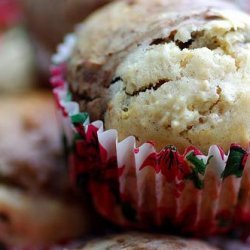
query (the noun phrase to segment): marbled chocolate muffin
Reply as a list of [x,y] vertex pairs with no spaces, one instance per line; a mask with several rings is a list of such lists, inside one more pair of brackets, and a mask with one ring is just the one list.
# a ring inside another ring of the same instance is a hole
[[192,1],[186,0],[178,1],[161,0],[153,1],[139,0],[131,1],[127,0],[108,5],[91,16],[77,32],[77,43],[68,64],[68,73],[67,77],[74,100],[80,104],[81,111],[89,113],[92,121],[99,119],[103,120],[106,129],[118,129],[119,141],[131,135],[135,136],[139,145],[147,141],[154,141],[158,150],[170,144],[177,146],[180,152],[190,145],[194,145],[206,153],[210,145],[217,144],[227,151],[232,143],[238,143],[247,148],[250,138],[250,112],[249,108],[250,100],[250,73],[249,69],[250,51],[250,17],[229,3],[221,1]]

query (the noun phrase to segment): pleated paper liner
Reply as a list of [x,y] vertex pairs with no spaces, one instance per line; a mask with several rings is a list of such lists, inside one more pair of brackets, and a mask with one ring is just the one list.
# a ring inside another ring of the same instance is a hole
[[183,155],[173,146],[167,146],[158,153],[155,148],[153,143],[146,143],[137,148],[135,138],[131,136],[120,142],[118,132],[114,130],[105,130],[102,121],[89,122],[88,113],[79,113],[79,105],[72,101],[65,78],[67,60],[74,45],[74,36],[68,36],[65,43],[60,47],[57,55],[53,57],[54,63],[51,69],[52,75],[51,81],[58,107],[58,111],[69,149],[68,154],[70,168],[69,172],[72,183],[80,188],[84,182],[89,189],[97,211],[112,222],[124,227],[149,228],[155,227],[168,229],[174,227],[185,233],[190,233],[202,236],[218,233],[225,233],[238,226],[250,224],[250,162],[248,158],[248,152],[238,145],[232,144],[227,154],[219,147],[215,145],[211,146],[207,155],[202,154],[200,150],[192,146],[186,149]]

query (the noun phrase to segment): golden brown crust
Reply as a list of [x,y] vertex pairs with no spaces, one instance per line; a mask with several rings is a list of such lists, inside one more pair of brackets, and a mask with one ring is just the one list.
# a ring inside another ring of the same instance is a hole
[[83,247],[77,250],[83,250],[85,249],[92,250],[96,249],[111,250],[119,249],[134,250],[138,249],[143,250],[201,250],[199,249],[208,250],[213,250],[217,249],[211,246],[210,246],[204,242],[196,240],[186,239],[181,238],[173,236],[159,235],[154,234],[138,233],[129,233],[125,234],[117,235],[107,237],[102,239],[96,240],[91,241]]

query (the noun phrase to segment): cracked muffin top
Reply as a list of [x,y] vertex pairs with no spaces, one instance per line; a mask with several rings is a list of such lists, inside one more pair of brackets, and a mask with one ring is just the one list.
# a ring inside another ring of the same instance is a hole
[[228,3],[219,1],[197,1],[183,0],[179,1],[159,0],[153,1],[139,0],[131,1],[127,0],[108,5],[98,12],[91,16],[77,32],[77,43],[68,64],[68,80],[73,97],[80,105],[81,111],[89,113],[92,121],[99,119],[104,120],[105,129],[118,129],[119,141],[133,134],[139,145],[147,141],[154,141],[158,150],[170,144],[176,146],[181,153],[187,146],[194,145],[200,148],[205,154],[208,150],[210,145],[216,144],[222,147],[225,151],[229,149],[231,143],[240,143],[244,148],[248,146],[250,134],[249,108],[250,96],[250,17]]

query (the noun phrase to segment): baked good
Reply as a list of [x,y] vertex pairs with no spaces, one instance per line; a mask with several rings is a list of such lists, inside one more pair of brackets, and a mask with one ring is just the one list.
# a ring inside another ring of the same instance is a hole
[[57,125],[54,103],[52,96],[46,92],[29,92],[25,94],[9,96],[2,96],[0,102],[0,176],[0,241],[8,245],[24,246],[38,244],[44,245],[79,236],[89,230],[89,220],[84,216],[85,211],[84,204],[71,189],[68,182],[65,164],[62,154],[60,131]]
[[184,0],[180,2],[160,0],[156,1],[139,1],[124,1],[105,7],[100,11],[90,17],[77,32],[77,43],[68,65],[68,80],[73,97],[80,105],[81,111],[87,111],[92,121],[99,119],[104,120],[105,129],[118,129],[119,141],[131,135],[135,136],[139,145],[147,141],[154,141],[158,150],[170,144],[176,146],[181,153],[187,146],[194,145],[201,149],[203,153],[207,153],[210,146],[214,144],[221,146],[226,152],[229,148],[231,143],[238,143],[247,148],[250,138],[249,108],[249,52],[250,45],[248,41],[249,31],[249,16],[228,3],[219,1],[192,1]]
[[249,197],[249,186],[250,180],[248,159],[249,127],[248,119],[249,71],[248,61],[249,55],[249,16],[240,11],[234,6],[222,1],[198,1],[136,0],[113,3],[92,15],[74,35],[68,36],[53,59],[51,82],[54,88],[54,92],[69,147],[68,155],[70,176],[77,187],[81,188],[78,180],[87,181],[96,208],[101,215],[115,223],[124,227],[177,229],[181,232],[203,235],[226,233],[233,228],[249,223],[250,214]]
[[173,236],[161,235],[154,234],[140,233],[131,232],[129,233],[115,235],[111,235],[107,237],[102,238],[93,240],[86,243],[83,247],[77,248],[77,250],[82,250],[86,249],[90,250],[99,249],[105,250],[109,249],[110,250],[121,249],[134,250],[138,249],[143,250],[189,250],[198,250],[202,249],[207,250],[213,250],[218,249],[207,244],[204,242],[192,239],[186,239]]

